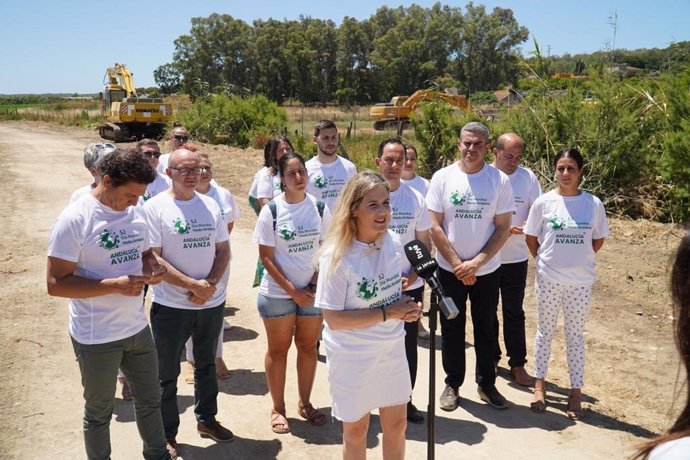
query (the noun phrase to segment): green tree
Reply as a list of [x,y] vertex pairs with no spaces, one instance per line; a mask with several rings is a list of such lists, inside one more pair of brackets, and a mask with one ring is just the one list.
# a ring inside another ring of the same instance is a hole
[[161,93],[166,95],[176,93],[180,88],[180,84],[181,76],[179,71],[172,64],[168,63],[160,66],[154,70],[153,77]]

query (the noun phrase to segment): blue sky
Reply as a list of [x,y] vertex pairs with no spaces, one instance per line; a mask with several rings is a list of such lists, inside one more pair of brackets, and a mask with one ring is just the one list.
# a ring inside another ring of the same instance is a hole
[[[0,0],[0,94],[60,92],[94,93],[101,90],[105,69],[116,62],[126,63],[134,73],[136,86],[154,86],[153,70],[160,65],[171,61],[176,37],[189,32],[191,17],[206,17],[213,13],[225,13],[249,23],[256,18],[296,19],[300,15],[333,20],[339,24],[344,16],[366,19],[381,6],[409,6],[412,2],[427,8],[436,2],[421,0],[415,2],[356,0],[343,1],[265,0],[242,1],[198,0],[139,1],[125,0],[114,2],[87,0]],[[539,43],[543,51],[556,55],[598,51],[611,45],[614,33],[607,19],[615,11],[619,17],[615,47],[627,49],[665,47],[676,41],[690,40],[690,0],[658,0],[654,2],[638,0],[477,0],[474,4],[484,4],[489,11],[497,6],[512,9],[519,24],[526,26]],[[442,3],[463,8],[467,2],[448,1]],[[531,39],[522,47],[526,54],[534,48]]]

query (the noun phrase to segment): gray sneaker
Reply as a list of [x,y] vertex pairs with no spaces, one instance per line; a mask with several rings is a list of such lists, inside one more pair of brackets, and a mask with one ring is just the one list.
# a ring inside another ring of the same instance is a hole
[[441,409],[445,411],[452,411],[456,409],[458,405],[459,397],[457,388],[454,388],[447,384],[444,390],[440,397],[439,401]]

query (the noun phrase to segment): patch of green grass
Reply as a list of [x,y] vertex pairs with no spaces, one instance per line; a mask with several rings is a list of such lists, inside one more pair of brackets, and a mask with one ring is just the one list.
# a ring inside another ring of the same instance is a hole
[[0,103],[0,110],[14,109],[33,108],[47,108],[50,104],[32,103],[26,104],[4,103]]

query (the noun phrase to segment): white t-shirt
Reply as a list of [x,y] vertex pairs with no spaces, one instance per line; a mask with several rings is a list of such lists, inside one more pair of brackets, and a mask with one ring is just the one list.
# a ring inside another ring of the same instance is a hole
[[[227,226],[217,203],[211,198],[198,193],[190,200],[184,201],[175,199],[171,193],[162,193],[147,201],[144,206],[150,231],[151,247],[161,248],[161,256],[172,265],[186,275],[194,279],[204,279],[209,273],[215,260],[216,244],[228,241]],[[220,281],[212,298],[200,307],[187,300],[189,292],[185,289],[166,282],[153,286],[153,301],[172,308],[191,309],[211,308],[216,307],[224,301],[226,296],[226,284]]]
[[281,186],[281,179],[279,174],[272,174],[272,168],[265,168],[260,174],[258,178],[256,197],[260,199],[263,198],[272,199],[282,193]]
[[237,221],[241,216],[240,210],[231,192],[224,187],[211,183],[210,188],[205,195],[212,198],[219,205],[223,219],[226,224]]
[[159,158],[159,163],[157,169],[158,174],[165,176],[167,175],[166,170],[169,164],[169,160],[171,155],[171,151],[170,153],[161,154]]
[[690,460],[690,436],[685,437],[669,441],[659,445],[653,449],[649,456],[648,460]]
[[553,190],[539,197],[533,205],[528,217],[524,232],[529,235],[537,237],[540,244],[536,259],[537,271],[557,282],[573,285],[591,285],[595,279],[595,253],[592,246],[592,240],[604,238],[610,235],[604,206],[598,198],[584,191],[578,196],[561,196]]
[[317,155],[306,162],[309,178],[308,193],[323,201],[332,213],[334,211],[335,203],[341,191],[349,179],[357,173],[355,165],[347,159],[337,156],[334,162],[327,164],[322,164],[319,160]]
[[[407,185],[401,183],[398,189],[390,193],[390,201],[392,213],[389,229],[393,231],[400,237],[401,243],[404,245],[416,238],[415,232],[420,232],[429,230],[432,225],[424,199],[422,195]],[[412,267],[406,256],[402,260],[402,275],[406,276],[412,271]],[[407,290],[411,290],[423,286],[424,282],[422,278],[418,278]]]
[[83,196],[90,193],[95,188],[93,184],[89,184],[89,185],[84,186],[74,191],[70,198],[69,202],[70,204],[76,201]]
[[[76,263],[75,275],[89,279],[101,279],[142,274],[142,253],[149,249],[147,224],[140,207],[129,207],[123,212],[114,211],[89,194],[68,206],[59,216],[53,226],[48,247],[48,256]],[[147,325],[142,296],[128,296],[116,294],[110,294],[97,297],[70,299],[69,308],[69,334],[78,342],[84,344],[98,344],[116,341],[135,335]]]
[[[430,211],[443,213],[442,229],[456,252],[462,261],[471,260],[482,250],[495,231],[494,216],[513,211],[514,207],[512,191],[507,175],[487,164],[477,173],[467,174],[462,171],[458,162],[437,171],[433,176],[426,197],[427,206]],[[499,268],[501,261],[497,254],[476,272],[477,276],[489,274]],[[438,256],[439,266],[447,271],[452,271],[452,267],[439,251]]]
[[270,169],[268,167],[264,166],[256,173],[254,177],[249,191],[248,196],[258,199],[258,186],[260,178]]
[[[536,177],[532,171],[526,168],[519,166],[513,173],[508,176],[513,193],[515,205],[512,217],[512,226],[519,227],[523,227],[527,219],[530,208],[534,202],[542,193],[541,187]],[[507,241],[500,250],[501,263],[514,263],[526,261],[529,255],[529,252],[525,242],[525,234],[511,234]]]
[[401,182],[409,186],[420,193],[424,198],[428,190],[430,184],[429,180],[426,179],[416,174],[413,179],[405,180],[407,179],[401,179]]
[[[405,354],[404,341],[405,333],[402,320],[389,319],[367,327],[348,330],[332,330],[326,321],[324,326],[323,341],[326,353],[333,415],[340,420],[351,422],[358,420],[365,414],[378,407],[386,407],[407,403],[411,393],[410,375]],[[314,305],[323,309],[344,310],[367,309],[390,305],[401,297],[401,279],[400,268],[404,254],[399,238],[390,229],[384,237],[380,249],[376,249],[367,244],[355,241],[336,269],[330,273],[332,250],[327,250],[320,258],[320,273]]]
[[[330,213],[327,207],[323,209],[323,220],[318,211],[315,198],[307,194],[302,202],[293,204],[285,202],[285,195],[281,194],[272,200],[276,203],[276,229],[273,228],[273,217],[269,206],[264,206],[259,215],[251,242],[266,246],[275,247],[275,259],[285,277],[297,288],[307,287],[316,269],[316,255],[330,223]],[[266,270],[258,291],[264,296],[276,298],[290,298],[286,291],[271,277],[270,273]]]
[[146,191],[143,197],[144,202],[153,197],[165,191],[170,187],[171,181],[169,177],[163,173],[162,174],[158,172],[154,181],[148,184]]

